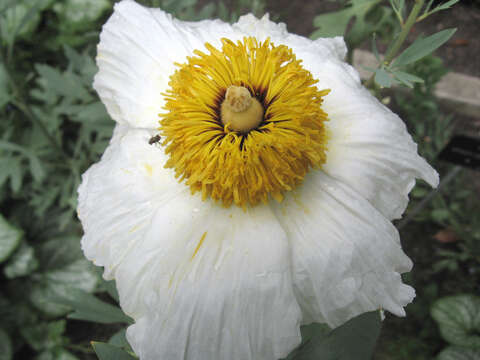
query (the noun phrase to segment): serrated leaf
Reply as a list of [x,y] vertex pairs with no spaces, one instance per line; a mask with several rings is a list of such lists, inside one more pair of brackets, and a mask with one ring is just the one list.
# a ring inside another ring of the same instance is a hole
[[111,8],[111,3],[107,0],[66,0],[56,3],[53,7],[53,9],[64,23],[72,27],[72,25],[77,27],[84,28],[86,24],[88,27],[92,22],[96,20],[107,10]]
[[35,68],[41,77],[38,82],[43,88],[49,92],[52,92],[59,96],[65,96],[71,99],[87,100],[90,96],[82,84],[81,78],[70,72],[61,73],[59,70],[44,64],[36,64]]
[[4,273],[7,278],[12,279],[18,277],[27,275],[31,273],[38,268],[38,262],[35,256],[33,248],[24,242],[18,250],[13,254],[4,268]]
[[476,360],[480,359],[480,349],[471,349],[463,347],[451,346],[444,350],[437,356],[436,360]]
[[52,299],[54,302],[68,306],[72,308],[74,312],[68,315],[68,318],[106,324],[113,323],[124,323],[129,324],[133,322],[129,317],[125,315],[119,307],[109,304],[100,300],[93,295],[77,289],[73,289],[69,294],[57,297]]
[[13,356],[13,352],[12,343],[10,337],[6,331],[1,328],[0,329],[0,360],[11,360]]
[[45,272],[37,275],[36,280],[30,293],[29,298],[33,305],[38,309],[49,315],[55,316],[59,316],[68,312],[72,309],[68,306],[54,302],[55,299],[67,297],[77,289],[82,290],[86,292],[90,292],[94,290],[98,281],[98,278],[91,263],[84,259],[79,259],[62,268]]
[[1,263],[8,259],[20,243],[23,236],[23,231],[17,228],[12,225],[0,214],[0,263]]
[[309,360],[313,359],[330,360],[370,360],[374,351],[377,339],[380,333],[381,325],[380,315],[378,311],[366,313],[358,316],[332,331],[325,337],[322,332],[319,337],[315,337],[295,352],[293,360]]
[[430,54],[447,41],[451,38],[456,31],[456,28],[452,29],[446,29],[425,38],[419,38],[399,55],[393,62],[393,66],[397,67],[401,67],[414,62]]
[[37,6],[42,3],[39,1],[32,4],[17,0],[14,6],[10,6],[4,13],[0,21],[1,33],[8,44],[12,44],[17,36],[24,36],[30,34],[37,26],[40,19]]
[[467,294],[448,297],[443,298],[434,303],[431,309],[431,315],[438,324],[442,337],[451,344],[460,346],[480,348],[480,298],[476,296]]
[[57,320],[59,321],[45,322],[19,328],[23,337],[32,348],[39,352],[47,349],[62,345],[63,341],[62,337],[66,327],[66,320]]
[[105,121],[105,120],[110,121],[104,105],[99,101],[93,103],[81,106],[80,110],[76,112],[75,116],[75,120],[87,123],[98,124],[98,122]]
[[106,343],[98,342],[92,342],[92,345],[99,359],[100,360],[132,360],[136,358],[120,348],[114,346]]

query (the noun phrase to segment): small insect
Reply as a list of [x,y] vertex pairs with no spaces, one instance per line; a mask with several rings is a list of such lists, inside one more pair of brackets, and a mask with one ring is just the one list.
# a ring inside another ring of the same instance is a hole
[[161,139],[161,136],[157,134],[157,135],[154,136],[150,138],[148,143],[151,145],[154,144],[158,143]]

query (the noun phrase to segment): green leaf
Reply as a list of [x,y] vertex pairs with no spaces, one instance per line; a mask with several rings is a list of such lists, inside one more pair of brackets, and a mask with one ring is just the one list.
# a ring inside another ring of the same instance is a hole
[[62,345],[64,340],[63,335],[65,331],[66,325],[66,320],[60,320],[47,323],[46,322],[20,328],[20,332],[29,345],[34,349],[39,352],[45,350],[52,349]]
[[480,359],[480,349],[471,349],[462,347],[450,346],[444,350],[437,356],[436,360],[476,360]]
[[132,360],[136,358],[120,348],[114,346],[106,343],[98,342],[92,342],[92,345],[97,355],[100,360]]
[[116,286],[116,284],[115,280],[110,280],[112,281],[105,281],[104,284],[106,290],[111,297],[118,303],[119,301],[119,295]]
[[7,332],[1,328],[0,329],[0,360],[8,360],[12,359],[13,355],[12,343],[10,338]]
[[80,246],[80,238],[76,236],[64,236],[54,238],[42,244],[37,251],[40,262],[42,265],[42,270],[49,271],[63,268],[76,261],[84,258]]
[[400,67],[414,62],[428,55],[434,51],[443,44],[451,38],[456,31],[456,28],[452,29],[447,29],[425,38],[419,38],[399,55],[394,61],[393,64],[396,67]]
[[128,351],[132,351],[130,346],[126,338],[126,329],[121,329],[121,330],[114,334],[109,340],[109,344],[126,349]]
[[393,70],[392,73],[396,79],[397,79],[402,83],[407,86],[411,88],[413,87],[413,83],[424,83],[423,79],[411,74],[397,70]]
[[98,279],[92,264],[84,259],[79,259],[62,268],[48,271],[37,275],[36,280],[29,295],[29,299],[35,307],[47,314],[53,316],[59,316],[64,314],[72,309],[68,306],[55,302],[56,299],[67,297],[77,289],[90,292],[95,289]]
[[41,77],[37,82],[47,91],[55,94],[58,96],[64,96],[70,99],[78,99],[84,101],[90,98],[90,96],[82,83],[81,78],[71,72],[61,73],[58,69],[42,64],[36,64],[35,68]]
[[0,214],[0,263],[1,263],[8,259],[20,243],[23,236],[23,231],[15,227],[8,223],[4,217]]
[[21,37],[32,33],[40,21],[40,17],[38,13],[40,2],[32,3],[29,4],[23,0],[17,1],[15,5],[8,8],[0,19],[0,25],[1,33],[8,44],[12,44],[17,36]]
[[62,23],[66,24],[70,27],[80,28],[84,28],[92,25],[90,23],[96,20],[107,10],[111,8],[111,3],[107,0],[65,0],[61,2],[57,2],[53,7],[53,10],[57,13]]
[[434,209],[431,213],[432,218],[437,222],[441,223],[443,221],[449,218],[450,217],[450,213],[448,209],[442,208],[436,208],[438,209]]
[[100,300],[93,295],[77,289],[73,289],[70,293],[52,299],[54,302],[68,306],[73,308],[74,312],[68,315],[68,318],[87,321],[107,324],[112,323],[124,323],[131,324],[132,320],[122,312],[122,310],[118,307],[107,303]]
[[459,2],[461,0],[450,0],[434,8],[433,10],[429,11],[428,12],[429,8],[427,8],[420,18],[421,19],[423,19],[439,11],[445,10],[450,8],[455,4]]
[[35,271],[38,267],[38,262],[35,257],[34,250],[30,245],[23,243],[20,247],[13,255],[9,260],[7,264],[4,268],[4,273],[7,278],[12,279],[18,277],[27,275]]
[[325,337],[321,331],[320,336],[314,337],[308,342],[296,351],[293,360],[309,360],[313,359],[330,360],[370,360],[373,354],[377,339],[380,333],[381,325],[380,315],[378,311],[374,311],[358,316],[332,331]]
[[375,82],[381,86],[387,88],[391,87],[392,83],[393,83],[391,75],[384,69],[383,68],[379,68],[375,70]]
[[480,297],[467,294],[448,297],[443,298],[434,303],[431,309],[431,315],[438,324],[442,337],[448,342],[455,345],[480,348]]
[[356,22],[365,22],[365,17],[372,7],[378,4],[381,0],[350,0],[350,6],[342,10],[334,12],[319,15],[314,18],[313,25],[321,29],[314,32],[311,36],[313,39],[321,37],[331,37],[343,35],[345,34],[347,27],[352,17],[356,17]]
[[53,349],[42,352],[35,360],[79,360],[78,358],[66,350],[58,347]]
[[0,109],[10,101],[11,97],[8,84],[8,78],[7,71],[5,67],[1,62],[0,65]]

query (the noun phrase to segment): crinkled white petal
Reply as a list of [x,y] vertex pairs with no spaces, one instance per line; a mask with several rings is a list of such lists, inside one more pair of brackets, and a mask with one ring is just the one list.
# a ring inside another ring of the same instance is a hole
[[390,220],[401,217],[408,203],[408,194],[415,184],[415,178],[423,179],[433,186],[438,185],[438,175],[417,152],[417,148],[401,119],[382,104],[361,85],[360,78],[355,69],[343,61],[347,50],[342,37],[323,38],[313,41],[287,32],[285,24],[276,24],[270,21],[267,15],[260,20],[251,15],[245,15],[234,26],[248,34],[263,39],[270,37],[275,44],[284,44],[292,48],[298,59],[302,60],[303,66],[312,73],[313,77],[319,81],[317,85],[320,89],[332,89],[324,99],[323,108],[329,116],[327,127],[329,131],[327,162],[323,168],[330,175],[347,184],[368,200],[383,214]]
[[303,185],[288,195],[280,205],[272,203],[275,213],[287,234],[292,248],[292,256],[296,294],[304,315],[303,323],[322,322],[334,327],[339,325],[359,314],[381,308],[400,316],[405,315],[403,307],[411,301],[415,294],[413,288],[403,284],[400,274],[411,269],[412,263],[401,249],[398,233],[395,227],[367,201],[355,191],[321,171],[314,171],[307,176]]
[[299,325],[302,315],[294,294],[289,246],[286,235],[268,206],[259,206],[245,212],[237,207],[226,209],[190,193],[188,188],[174,179],[172,172],[163,168],[165,157],[160,146],[147,144],[150,134],[146,129],[116,130],[114,139],[100,162],[90,168],[84,176],[79,192],[79,216],[86,231],[81,244],[87,257],[105,268],[106,277],[115,277],[123,310],[137,321],[128,329],[127,336],[135,351],[142,360],[165,359],[196,359],[200,360],[223,359],[260,359],[271,360],[283,358],[300,343]]
[[289,33],[284,23],[275,23],[269,20],[269,14],[265,14],[260,20],[250,13],[241,17],[233,26],[234,29],[242,32],[247,36],[252,36],[261,41],[265,41],[269,37],[274,45],[285,45],[293,49],[295,53],[301,49],[304,51],[309,52],[320,58],[334,58],[339,60],[343,60],[347,53],[347,49],[343,37],[325,38],[320,38],[313,41],[305,37]]
[[375,98],[361,85],[357,77],[353,77],[345,69],[349,65],[328,61],[324,63],[312,65],[314,75],[322,85],[332,90],[325,98],[323,107],[330,117],[327,126],[329,138],[327,146],[327,162],[323,166],[324,171],[341,182],[347,184],[365,198],[386,217],[390,220],[400,218],[408,203],[408,194],[413,187],[417,178],[421,178],[436,188],[438,184],[438,174],[417,152],[417,146],[408,133],[403,121]]
[[159,115],[165,102],[162,94],[167,90],[169,79],[175,69],[175,62],[184,63],[187,56],[191,56],[194,49],[204,49],[204,43],[208,41],[217,46],[220,44],[220,37],[227,36],[232,33],[231,26],[220,21],[205,20],[197,23],[183,22],[160,10],[147,8],[129,0],[125,0],[115,5],[113,14],[104,26],[100,35],[100,42],[97,49],[98,53],[96,58],[99,71],[95,77],[94,86],[111,117],[118,122],[135,127],[159,128]]

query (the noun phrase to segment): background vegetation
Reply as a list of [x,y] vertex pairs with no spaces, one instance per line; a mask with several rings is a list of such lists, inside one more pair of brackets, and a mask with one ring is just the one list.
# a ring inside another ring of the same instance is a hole
[[[91,86],[96,69],[94,58],[101,26],[112,12],[113,0],[0,0],[0,275],[2,283],[0,291],[0,359],[96,359],[90,340],[103,341],[94,345],[100,358],[123,359],[129,349],[124,337],[124,327],[131,322],[115,304],[118,299],[113,283],[102,281],[100,271],[84,259],[79,246],[82,230],[75,215],[77,192],[81,174],[102,155],[111,135],[113,124]],[[453,29],[418,38],[417,48],[401,52],[405,46],[394,47],[406,26],[412,6],[400,0],[353,0],[341,2],[346,7],[315,18],[313,37],[345,34],[352,54],[355,47],[373,44],[372,52],[377,53],[377,44],[388,46],[386,58],[380,59],[368,84],[376,95],[402,115],[419,146],[420,153],[444,175],[454,172],[451,180],[401,232],[406,252],[414,259],[415,269],[404,279],[417,289],[417,300],[407,307],[407,319],[394,319],[387,315],[375,359],[480,359],[480,301],[478,296],[480,279],[480,207],[472,173],[442,162],[437,157],[455,131],[455,114],[446,114],[433,95],[434,86],[446,72],[441,59],[427,55],[451,36]],[[262,16],[267,5],[264,0],[201,1],[189,0],[143,0],[144,5],[158,6],[182,19],[193,20],[216,17],[232,22],[247,11]],[[416,19],[445,10],[459,1],[430,2],[424,4]],[[431,190],[421,182],[413,191],[410,210]],[[408,93],[396,91],[385,92],[382,88],[402,84],[411,88]],[[303,333],[306,339],[310,333],[324,333],[324,329],[308,328]],[[280,8],[278,13],[272,12],[272,19],[283,20]]]

